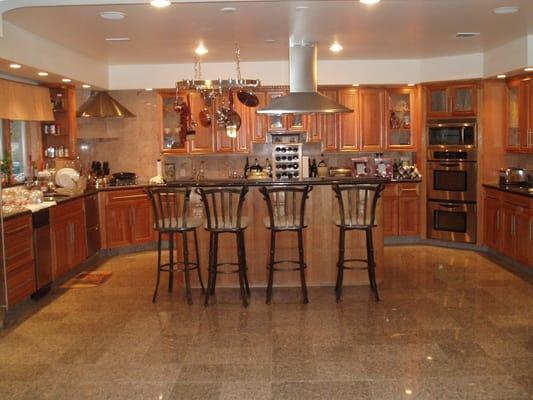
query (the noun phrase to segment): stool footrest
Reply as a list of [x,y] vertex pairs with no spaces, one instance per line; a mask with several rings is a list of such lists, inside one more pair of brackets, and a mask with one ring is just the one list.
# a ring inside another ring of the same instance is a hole
[[[216,271],[217,273],[224,274],[230,274],[239,273],[239,268],[238,268],[234,270],[225,271],[223,270],[219,270],[218,266],[219,267],[226,266],[239,266],[239,264],[235,262],[227,262],[223,263],[218,263],[215,265]],[[246,272],[248,269],[246,266],[245,268]]]
[[[162,264],[159,266],[159,270],[162,271],[170,272],[170,263],[164,263],[166,264]],[[188,271],[198,269],[198,263],[194,262],[188,262],[189,266]],[[184,272],[186,268],[182,267],[184,268],[178,268],[172,269],[172,272]],[[176,261],[175,260],[174,265],[181,265],[185,266],[185,263],[182,261]]]
[[[300,270],[300,262],[296,260],[277,260],[273,262],[273,265],[280,264],[295,264],[299,266],[292,268],[277,268],[273,266],[272,265],[272,269],[275,271],[284,271],[288,272],[292,271],[296,271]],[[271,270],[270,264],[267,264],[267,270]],[[303,269],[307,268],[307,264],[303,263]]]

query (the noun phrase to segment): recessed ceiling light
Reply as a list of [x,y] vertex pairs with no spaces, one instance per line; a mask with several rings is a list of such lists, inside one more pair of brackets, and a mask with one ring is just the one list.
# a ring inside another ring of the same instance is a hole
[[457,38],[465,38],[476,37],[480,35],[480,33],[478,32],[459,32],[454,36]]
[[145,91],[151,91],[154,89],[150,88],[145,88]]
[[238,9],[234,7],[224,7],[220,9],[221,12],[226,13],[232,13],[236,11]]
[[274,43],[275,41],[275,39],[269,38],[263,40],[265,41],[263,42],[268,43]]
[[91,88],[91,85],[87,84],[83,84],[82,87],[86,89]]
[[9,65],[10,68],[15,69],[21,69],[22,67],[22,65],[14,63],[13,63]]
[[405,394],[410,395],[412,394],[412,390],[410,389],[406,389],[405,392]]
[[408,83],[407,86],[411,87],[415,86],[415,83]]
[[62,82],[66,83],[70,83],[72,80],[68,78],[64,78],[63,77]]
[[361,3],[368,5],[376,4],[380,2],[380,0],[360,0]]
[[306,10],[310,8],[309,6],[296,6],[295,9],[297,11],[301,11]]
[[331,52],[337,53],[343,50],[343,47],[338,42],[334,42],[329,48]]
[[533,71],[533,67],[528,67],[524,68],[525,73],[526,72],[530,72]]
[[520,8],[519,6],[501,6],[503,7],[498,7],[493,9],[493,13],[498,15],[511,14],[518,12]]
[[109,20],[121,20],[125,19],[126,15],[125,13],[116,11],[104,11],[100,13],[101,18]]
[[358,87],[361,85],[357,83],[355,83],[351,85],[354,87]]
[[506,78],[506,75],[504,74],[501,74],[497,75],[498,80],[499,79],[503,79]]
[[202,44],[204,43],[200,43],[196,49],[195,48],[195,53],[200,56],[208,53],[208,49]]
[[39,75],[37,76],[45,77],[49,75],[47,72],[42,71],[37,73]]
[[108,37],[110,38],[105,38],[106,41],[111,42],[125,42],[130,41],[130,38],[128,37]]
[[171,1],[169,0],[153,0],[149,3],[153,6],[158,8],[162,8],[167,7],[171,5]]

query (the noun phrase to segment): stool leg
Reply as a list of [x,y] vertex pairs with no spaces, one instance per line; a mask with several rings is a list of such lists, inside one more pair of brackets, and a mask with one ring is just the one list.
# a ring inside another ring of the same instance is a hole
[[174,234],[171,232],[169,232],[169,246],[168,250],[169,254],[169,275],[168,290],[169,294],[173,289],[174,271]]
[[215,232],[214,235],[214,239],[213,260],[213,271],[212,286],[210,292],[210,294],[212,297],[215,293],[216,281],[217,277],[218,261],[218,239],[219,233]]
[[238,264],[239,280],[241,296],[243,306],[246,307],[248,306],[248,299],[246,290],[245,285],[245,272],[246,274],[244,260],[242,249],[243,251],[243,237],[242,232],[237,232],[236,237],[237,246]]
[[275,252],[275,231],[271,230],[270,253],[270,259],[268,267],[268,272],[269,276],[268,279],[267,294],[266,303],[270,305],[272,295],[273,283],[274,272]]
[[213,262],[214,240],[214,233],[210,231],[209,238],[209,251],[208,274],[208,280],[207,287],[205,293],[205,298],[204,305],[207,306],[209,302],[209,297],[210,295],[213,276]]
[[366,229],[367,248],[367,252],[368,264],[369,275],[371,286],[374,292],[376,302],[380,301],[377,285],[376,279],[375,268],[375,263],[373,245],[372,229]]
[[182,232],[183,253],[184,269],[185,279],[186,291],[187,301],[190,306],[193,302],[192,299],[191,286],[190,282],[189,257],[188,247],[187,232]]
[[194,239],[195,251],[196,255],[197,271],[198,277],[201,287],[202,293],[205,293],[205,290],[202,277],[200,266],[200,262],[199,249],[198,243],[197,232],[195,228],[193,231]]
[[155,303],[160,282],[161,264],[161,248],[162,236],[160,232],[158,232],[158,251],[157,256],[158,254],[157,261],[157,273],[156,284],[153,296],[152,302]]
[[337,303],[341,301],[342,296],[343,284],[344,265],[345,253],[345,229],[341,226],[339,236],[339,257],[337,265],[338,270],[337,274],[336,295],[336,299]]
[[303,232],[301,229],[297,231],[298,237],[299,262],[301,283],[302,288],[303,300],[304,304],[307,304],[309,302],[308,297],[305,276],[304,250],[303,245]]
[[246,258],[245,241],[244,235],[244,231],[242,231],[241,234],[241,245],[243,258],[244,270],[244,279],[247,296],[249,297],[251,296],[251,292],[248,280],[247,271],[248,271],[248,267]]

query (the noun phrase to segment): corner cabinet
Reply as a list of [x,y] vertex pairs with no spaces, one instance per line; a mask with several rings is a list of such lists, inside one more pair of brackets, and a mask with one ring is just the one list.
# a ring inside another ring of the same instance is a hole
[[507,126],[506,133],[506,150],[510,152],[520,152],[529,153],[533,152],[533,85],[530,78],[522,78],[514,80],[508,82],[507,92],[506,109],[507,118],[506,119]]
[[435,118],[469,116],[475,116],[477,111],[476,107],[477,103],[476,94],[476,84],[461,84],[459,85],[427,86],[427,118]]

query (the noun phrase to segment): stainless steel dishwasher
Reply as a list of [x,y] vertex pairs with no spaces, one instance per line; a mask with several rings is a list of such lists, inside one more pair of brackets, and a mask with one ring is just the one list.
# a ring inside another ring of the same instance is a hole
[[32,214],[33,236],[34,258],[35,266],[36,288],[36,292],[32,294],[32,298],[37,299],[46,294],[50,289],[52,282],[52,261],[50,231],[50,216],[49,209],[47,208],[35,212]]

